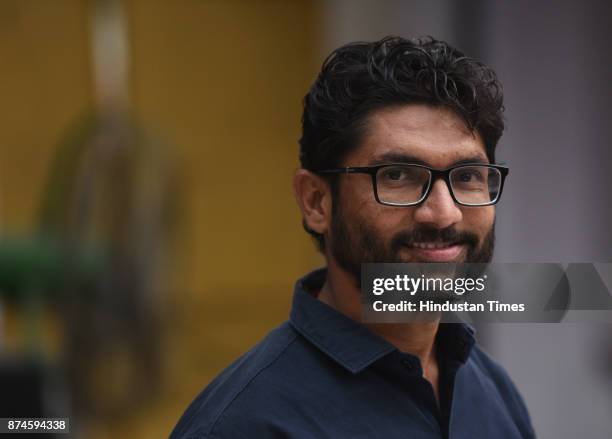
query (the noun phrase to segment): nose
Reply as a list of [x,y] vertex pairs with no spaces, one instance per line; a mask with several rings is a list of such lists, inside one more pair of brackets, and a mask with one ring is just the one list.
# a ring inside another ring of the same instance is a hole
[[443,229],[462,221],[462,211],[454,201],[450,193],[446,183],[443,179],[438,179],[432,183],[433,185],[427,198],[424,202],[417,206],[414,215],[414,220],[418,222],[432,226],[438,229]]

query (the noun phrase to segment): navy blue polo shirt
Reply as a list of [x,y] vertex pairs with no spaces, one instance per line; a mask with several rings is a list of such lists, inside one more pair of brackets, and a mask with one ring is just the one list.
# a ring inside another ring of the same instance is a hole
[[290,319],[269,333],[262,341],[232,364],[205,388],[190,405],[171,434],[171,439],[280,438],[391,438],[453,438],[478,439],[535,438],[524,402],[505,371],[476,345],[472,328],[463,324],[441,324],[436,337],[436,353],[439,364],[440,404],[436,400],[432,386],[423,377],[419,359],[398,349],[363,326],[318,300],[310,291],[318,291],[324,282],[326,270],[317,270],[296,283]]

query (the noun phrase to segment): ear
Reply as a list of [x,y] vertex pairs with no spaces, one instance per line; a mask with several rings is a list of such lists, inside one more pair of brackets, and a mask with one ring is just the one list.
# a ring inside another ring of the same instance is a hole
[[331,224],[332,204],[331,189],[327,181],[318,175],[304,169],[298,169],[294,176],[293,183],[294,195],[306,224],[311,230],[324,235],[328,230]]

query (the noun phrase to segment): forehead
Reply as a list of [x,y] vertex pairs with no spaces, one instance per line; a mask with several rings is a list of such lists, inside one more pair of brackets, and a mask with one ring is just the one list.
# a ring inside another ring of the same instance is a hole
[[353,166],[368,165],[393,161],[414,161],[438,168],[444,168],[462,161],[487,161],[484,144],[479,134],[469,130],[462,119],[454,112],[445,108],[414,104],[378,110],[370,115],[366,122],[366,129],[360,146],[347,157],[347,165]]

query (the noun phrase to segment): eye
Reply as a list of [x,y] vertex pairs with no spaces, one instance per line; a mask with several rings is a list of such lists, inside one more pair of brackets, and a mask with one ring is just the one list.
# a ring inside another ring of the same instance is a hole
[[400,181],[407,178],[407,174],[405,170],[397,168],[392,168],[390,169],[385,171],[384,173],[384,177],[389,180],[394,181]]
[[463,183],[478,182],[482,182],[484,178],[483,177],[482,172],[474,169],[465,170],[458,173],[457,177],[457,181]]
[[391,167],[383,168],[379,175],[384,181],[389,182],[410,182],[419,181],[427,177],[427,171],[420,168],[407,166],[393,166]]
[[404,166],[392,166],[381,168],[377,176],[377,182],[379,189],[386,188],[400,190],[412,190],[416,188],[420,188],[424,185],[426,185],[429,179],[429,170],[419,167],[406,165]]

